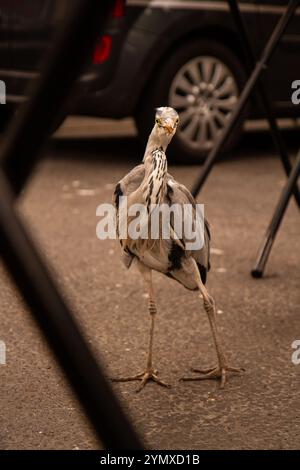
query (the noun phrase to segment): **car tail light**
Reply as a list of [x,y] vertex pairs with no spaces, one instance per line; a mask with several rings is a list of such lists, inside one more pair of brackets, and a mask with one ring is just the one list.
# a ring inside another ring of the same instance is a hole
[[116,0],[113,8],[112,15],[115,18],[119,18],[124,16],[125,12],[125,6],[126,0]]
[[[93,57],[93,64],[100,64],[106,61],[109,57],[111,52],[112,46],[112,37],[109,35],[104,35],[101,39],[97,44],[94,50]],[[122,18],[125,14],[125,10],[126,0],[115,0],[111,13],[112,18]]]
[[111,52],[112,44],[112,40],[111,36],[107,35],[104,35],[101,39],[99,43],[96,45],[93,56],[93,64],[99,64],[105,62],[109,57]]

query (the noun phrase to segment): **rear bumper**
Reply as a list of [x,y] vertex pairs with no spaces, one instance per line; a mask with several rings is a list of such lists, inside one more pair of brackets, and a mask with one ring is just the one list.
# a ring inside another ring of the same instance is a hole
[[[123,90],[120,89],[121,85],[111,78],[114,68],[114,63],[108,63],[90,67],[88,71],[80,77],[76,84],[70,100],[65,111],[68,114],[88,115],[98,117],[121,118],[130,114],[132,110],[128,96],[124,96],[122,102],[121,95]],[[7,93],[6,98],[6,103],[9,108],[16,108],[27,100],[40,77],[39,73],[32,73],[10,70],[0,70],[0,79],[5,81]]]
[[125,117],[131,114],[131,110],[127,107],[122,107],[118,99],[116,99],[117,91],[114,86],[110,85],[100,91],[92,93],[88,93],[80,99],[78,100],[77,104],[70,109],[70,113],[74,114],[98,117],[111,118],[116,118],[116,119]]

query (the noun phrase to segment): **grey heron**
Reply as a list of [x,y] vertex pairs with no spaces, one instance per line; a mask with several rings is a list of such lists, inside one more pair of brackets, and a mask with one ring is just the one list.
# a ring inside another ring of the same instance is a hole
[[[216,314],[215,303],[205,286],[207,275],[210,268],[210,229],[207,220],[204,220],[204,243],[200,250],[188,250],[184,235],[179,239],[174,234],[168,239],[163,239],[161,235],[158,240],[123,238],[119,238],[122,250],[123,261],[126,267],[136,264],[144,280],[148,295],[148,308],[150,316],[150,331],[147,361],[145,370],[138,374],[128,377],[112,379],[121,382],[136,380],[140,381],[137,391],[141,390],[148,381],[152,380],[158,384],[168,387],[159,377],[152,360],[155,318],[157,311],[152,282],[152,270],[157,271],[177,281],[190,290],[199,291],[210,325],[218,359],[218,365],[207,369],[192,369],[200,375],[181,378],[187,380],[221,379],[221,388],[225,386],[227,372],[239,372],[244,369],[229,366],[219,336],[216,323]],[[193,208],[193,218],[195,214],[196,202],[187,188],[175,180],[167,171],[166,149],[176,131],[179,120],[178,113],[171,107],[162,107],[157,109],[155,119],[155,124],[149,137],[142,163],[131,170],[116,186],[114,193],[114,202],[117,213],[117,220],[120,215],[120,197],[126,196],[128,207],[138,203],[147,206],[149,212],[150,204],[177,204],[181,205],[188,204]]]

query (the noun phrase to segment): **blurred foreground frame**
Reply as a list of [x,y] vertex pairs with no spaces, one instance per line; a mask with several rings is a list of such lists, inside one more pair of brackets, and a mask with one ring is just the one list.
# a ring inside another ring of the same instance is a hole
[[[114,4],[113,0],[76,0],[67,14],[59,32],[57,39],[47,61],[43,66],[41,77],[32,92],[30,100],[24,106],[9,128],[0,155],[0,239],[1,255],[8,270],[31,311],[34,318],[89,418],[100,441],[109,449],[142,449],[142,444],[122,408],[104,374],[101,365],[93,356],[75,321],[70,309],[59,292],[46,266],[29,235],[16,209],[16,200],[42,154],[42,149],[69,95],[71,89],[91,54],[97,40],[102,34],[110,12]],[[68,60],[64,57],[67,49]]]
[[[0,154],[0,240],[1,254],[7,268],[29,307],[46,340],[51,348],[90,420],[99,438],[108,449],[142,449],[142,444],[121,407],[104,375],[100,364],[96,362],[69,309],[59,292],[17,212],[15,202],[41,155],[42,147],[55,125],[55,121],[60,114],[73,86],[103,30],[110,11],[114,3],[112,0],[77,0],[72,2],[72,8],[62,27],[53,50],[44,66],[42,75],[31,95],[31,99],[21,110],[9,129]],[[249,79],[248,88],[245,88],[243,102],[208,159],[192,192],[197,195],[212,168],[223,141],[233,128],[238,115],[255,85],[258,77],[265,67],[267,60],[262,59],[258,62]],[[271,224],[267,241],[278,228],[291,194],[296,192],[296,183],[300,169],[300,151],[296,164],[292,169],[285,157],[285,170],[290,176],[276,212],[274,225]],[[267,56],[279,40],[283,31],[299,2],[295,0],[290,0],[286,12],[286,23],[283,16],[277,31],[277,38],[273,36]],[[277,141],[280,153],[284,154],[280,141]],[[232,0],[229,4],[236,6],[237,2]],[[64,55],[68,50],[68,62]],[[239,32],[243,39],[243,31]]]

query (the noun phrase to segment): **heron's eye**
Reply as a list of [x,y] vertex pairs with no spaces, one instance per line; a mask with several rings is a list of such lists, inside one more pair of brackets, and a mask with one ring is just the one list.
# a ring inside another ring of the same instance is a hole
[[176,119],[176,124],[180,123],[179,122],[179,118]]
[[160,125],[160,121],[157,117],[156,120],[156,124]]

